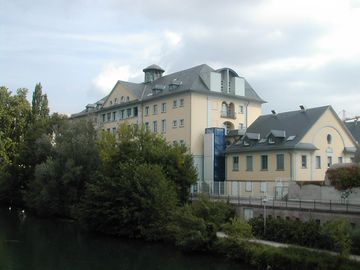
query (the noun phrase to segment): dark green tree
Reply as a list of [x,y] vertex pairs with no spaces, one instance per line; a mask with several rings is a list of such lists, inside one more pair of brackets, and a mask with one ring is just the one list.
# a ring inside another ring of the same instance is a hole
[[[72,217],[76,215],[77,206],[84,193],[85,185],[90,179],[95,172],[98,166],[98,154],[96,142],[96,133],[90,122],[79,122],[57,121],[57,126],[53,125],[53,133],[49,136],[44,134],[42,138],[43,142],[42,145],[50,146],[46,160],[35,166],[34,176],[34,180],[29,183],[29,189],[26,193],[26,199],[27,205],[41,215],[55,215]],[[44,152],[40,150],[41,154]]]

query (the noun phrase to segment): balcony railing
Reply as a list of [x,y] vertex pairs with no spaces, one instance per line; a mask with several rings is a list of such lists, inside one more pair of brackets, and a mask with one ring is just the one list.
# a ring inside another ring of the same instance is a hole
[[221,117],[224,118],[228,118],[235,119],[236,117],[234,112],[232,111],[221,111]]

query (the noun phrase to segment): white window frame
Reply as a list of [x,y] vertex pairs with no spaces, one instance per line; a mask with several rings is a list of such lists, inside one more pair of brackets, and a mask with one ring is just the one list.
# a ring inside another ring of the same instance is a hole
[[252,192],[253,185],[252,181],[246,181],[245,186],[245,191],[248,192]]
[[266,182],[261,182],[260,185],[260,192],[265,193],[267,193],[268,187],[268,183]]
[[173,128],[177,128],[177,120],[173,120],[172,125]]

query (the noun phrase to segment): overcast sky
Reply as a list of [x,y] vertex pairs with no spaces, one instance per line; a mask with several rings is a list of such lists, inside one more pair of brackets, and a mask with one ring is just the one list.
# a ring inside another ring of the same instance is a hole
[[0,0],[0,83],[13,91],[20,87],[27,87],[31,92],[38,81],[42,83],[44,92],[48,94],[51,112],[75,113],[82,110],[87,103],[95,102],[110,91],[118,79],[139,82],[143,80],[143,68],[154,63],[164,68],[166,74],[205,63],[214,68],[229,67],[237,71],[240,76],[244,76],[262,98],[269,102],[263,106],[263,113],[269,113],[272,108],[279,112],[297,109],[299,104],[311,107],[331,104],[341,117],[344,109],[347,117],[360,115],[360,0],[317,1],[261,0],[244,1],[176,0],[129,1],[115,0]]

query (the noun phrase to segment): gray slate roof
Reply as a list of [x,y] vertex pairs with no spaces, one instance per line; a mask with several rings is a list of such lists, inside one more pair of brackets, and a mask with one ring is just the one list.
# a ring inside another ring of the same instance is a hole
[[351,122],[345,122],[345,125],[348,129],[359,145],[360,141],[360,122],[358,121],[353,121]]
[[[303,111],[302,110],[280,113],[275,115],[271,114],[261,116],[257,118],[253,124],[248,127],[246,134],[259,133],[261,139],[266,139],[269,134],[277,135],[281,135],[279,131],[284,131],[287,137],[274,144],[270,144],[266,141],[260,143],[260,141],[257,142],[248,146],[244,146],[242,139],[228,147],[226,151],[228,153],[259,151],[294,149],[315,150],[316,148],[314,145],[310,144],[299,143],[302,138],[327,109],[331,108],[331,106],[325,106],[321,107],[313,108]],[[296,136],[291,140],[287,140],[291,136]]]
[[[235,98],[243,99],[256,102],[265,103],[245,79],[245,96],[236,96],[232,94],[213,92],[205,84],[201,76],[207,73],[217,71],[205,64],[203,64],[191,68],[163,76],[150,83],[135,83],[123,81],[118,81],[117,84],[121,84],[124,88],[128,89],[141,101],[145,101],[172,94],[190,91],[221,96]],[[162,70],[162,68],[156,65],[151,65],[143,70],[155,69]],[[159,89],[157,94],[152,93],[154,88]],[[87,113],[84,111],[80,113]],[[106,100],[106,96],[103,100]],[[113,89],[115,89],[116,85]]]

